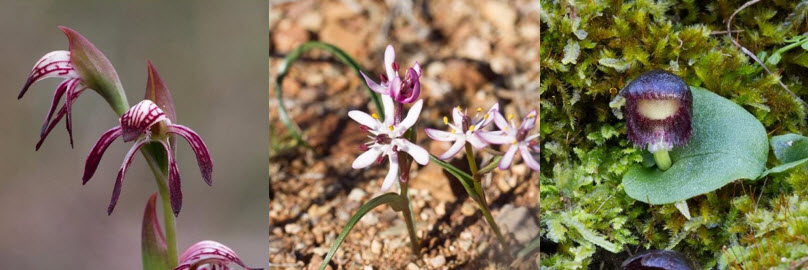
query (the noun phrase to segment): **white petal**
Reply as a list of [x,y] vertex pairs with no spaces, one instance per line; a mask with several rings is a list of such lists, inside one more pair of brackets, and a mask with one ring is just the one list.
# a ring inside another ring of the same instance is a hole
[[527,145],[522,145],[518,147],[523,160],[527,166],[534,170],[535,171],[540,171],[540,166],[538,162],[534,159],[533,158],[529,150]]
[[487,117],[484,117],[484,119],[481,125],[476,129],[481,129],[485,127],[493,121],[495,117],[494,115],[499,113],[499,107],[498,102],[491,107],[487,113],[486,112]]
[[508,144],[513,143],[516,137],[510,135],[509,133],[499,132],[500,131],[492,132],[481,131],[476,133],[479,138],[488,143],[493,144]]
[[513,146],[515,147],[510,147],[504,155],[499,164],[498,163],[498,168],[502,170],[505,170],[509,168],[514,158],[516,152],[518,148],[518,147]]
[[457,154],[465,145],[465,139],[458,139],[446,152],[438,157],[438,158],[442,160],[446,160],[451,158]]
[[387,88],[383,86],[376,83],[363,73],[365,72],[360,71],[361,74],[364,78],[366,83],[369,87],[372,90],[381,94],[390,94],[387,92]]
[[[384,109],[384,122],[385,126],[390,125],[393,123],[394,119],[395,108],[394,107],[395,105],[393,100],[391,96],[387,95],[381,95],[382,100]],[[385,128],[387,127],[382,127]]]
[[353,110],[348,112],[348,116],[360,124],[369,127],[370,129],[377,130],[379,127],[379,121],[366,113],[358,110]]
[[476,149],[480,149],[486,147],[488,144],[482,140],[476,135],[478,133],[473,133],[473,134],[466,136],[467,141],[472,144],[472,146]]
[[388,86],[388,94],[396,100],[400,100],[399,98],[401,91],[402,80],[398,77],[394,77],[390,79]]
[[408,153],[418,164],[425,165],[429,162],[429,153],[423,148],[413,143],[403,139],[403,145],[402,150]]
[[536,110],[532,110],[524,119],[520,128],[524,130],[528,130],[532,129],[535,125],[537,114]]
[[384,63],[388,79],[392,80],[394,77],[398,77],[398,75],[395,71],[392,66],[395,61],[395,51],[392,45],[388,45],[386,48],[384,58]]
[[454,107],[452,111],[453,122],[457,127],[462,128],[463,126],[462,124],[463,114],[460,109],[459,107]]
[[425,128],[425,133],[431,138],[435,140],[442,141],[453,141],[457,140],[457,134],[455,134],[448,132],[430,128]]
[[398,173],[399,167],[397,155],[394,153],[388,156],[388,157],[390,165],[389,170],[382,185],[381,190],[382,192],[387,191],[398,178]]
[[504,130],[511,129],[514,127],[511,127],[507,120],[502,116],[501,112],[498,111],[498,112],[493,115],[494,117],[494,122],[497,127],[501,130]]
[[399,125],[399,129],[400,127],[403,131],[404,130],[408,129],[414,125],[418,118],[422,109],[423,104],[423,100],[421,99],[420,99],[411,107],[407,115],[402,121]]
[[375,161],[376,161],[379,156],[381,153],[381,151],[375,148],[372,148],[367,151],[363,153],[355,159],[351,166],[355,169],[357,169],[364,168],[370,165]]
[[419,78],[421,75],[421,68],[418,62],[416,61],[413,67],[412,67],[415,71]]

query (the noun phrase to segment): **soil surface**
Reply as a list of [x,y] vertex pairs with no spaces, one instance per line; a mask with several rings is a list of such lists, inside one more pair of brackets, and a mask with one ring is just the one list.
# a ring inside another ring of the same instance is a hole
[[[450,144],[431,140],[422,132],[424,127],[445,128],[442,119],[455,106],[486,109],[498,102],[507,114],[519,117],[539,108],[539,5],[537,1],[454,0],[442,1],[304,1],[270,4],[269,26],[270,52],[270,146],[269,260],[271,268],[317,268],[347,221],[363,203],[380,194],[380,186],[388,168],[387,162],[361,170],[351,169],[351,162],[362,152],[358,146],[368,140],[358,124],[346,116],[349,110],[375,111],[364,86],[353,71],[323,52],[313,51],[294,63],[283,83],[284,104],[303,131],[305,140],[312,148],[296,147],[278,117],[274,78],[285,54],[306,41],[319,40],[340,46],[372,74],[381,74],[384,49],[387,44],[395,46],[398,63],[406,69],[418,61],[423,69],[421,97],[425,103],[417,125],[417,143],[434,155],[442,154]],[[332,260],[329,269],[538,269],[538,250],[517,259],[515,254],[539,235],[539,175],[528,168],[518,158],[509,171],[496,170],[482,179],[492,213],[502,229],[507,232],[511,254],[505,253],[476,205],[468,196],[458,181],[434,164],[412,167],[410,193],[421,245],[418,256],[413,254],[402,215],[386,205],[372,210],[356,225]],[[461,169],[468,170],[466,161],[459,156],[450,162]],[[487,163],[493,156],[481,151],[479,163]]]

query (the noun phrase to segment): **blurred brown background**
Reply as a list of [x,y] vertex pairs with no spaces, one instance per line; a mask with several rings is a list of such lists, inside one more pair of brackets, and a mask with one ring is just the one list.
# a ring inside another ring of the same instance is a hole
[[117,124],[117,117],[95,92],[85,92],[73,106],[75,149],[71,149],[62,122],[36,153],[34,147],[58,79],[49,79],[35,84],[22,100],[15,99],[33,64],[48,51],[68,49],[66,38],[56,27],[62,24],[77,30],[103,51],[117,69],[132,105],[141,100],[145,89],[147,60],[151,59],[174,95],[179,123],[198,131],[210,148],[214,162],[213,187],[204,185],[191,148],[180,140],[177,155],[183,183],[184,206],[178,220],[179,251],[200,240],[216,240],[233,248],[250,266],[265,267],[267,260],[267,78],[267,1],[9,1],[0,2],[1,65],[0,70],[0,116],[0,174],[0,259],[5,269],[139,269],[141,264],[140,249],[140,226],[146,199],[157,187],[140,153],[136,158],[125,180],[122,194],[115,212],[108,217],[106,211],[116,173],[131,143],[114,142],[104,155],[97,173],[86,186],[80,185],[86,154],[102,133]]

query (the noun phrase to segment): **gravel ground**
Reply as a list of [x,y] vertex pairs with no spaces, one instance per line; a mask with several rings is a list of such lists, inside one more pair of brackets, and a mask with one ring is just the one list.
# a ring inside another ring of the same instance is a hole
[[[400,66],[408,67],[418,60],[424,71],[421,97],[425,102],[418,124],[418,143],[433,154],[440,154],[448,148],[447,143],[431,141],[423,132],[423,127],[442,127],[442,118],[455,106],[487,108],[497,102],[508,113],[521,116],[538,107],[539,93],[539,6],[537,1],[450,0],[444,1],[290,1],[270,6],[270,77],[274,78],[277,67],[286,53],[305,41],[318,40],[334,44],[342,48],[373,74],[380,73],[384,46],[394,44]],[[295,63],[283,83],[284,101],[291,115],[304,131],[306,140],[313,148],[292,147],[292,141],[277,118],[277,100],[270,100],[270,163],[269,266],[284,268],[316,268],[349,218],[363,203],[380,194],[380,186],[388,165],[353,170],[349,164],[362,152],[357,147],[367,140],[357,124],[346,116],[349,110],[374,111],[362,83],[351,70],[324,53],[311,52]],[[515,261],[503,252],[476,205],[466,194],[459,182],[433,164],[413,167],[410,192],[421,244],[420,256],[412,254],[405,225],[400,214],[385,206],[373,210],[358,223],[334,257],[330,267],[377,269],[533,269],[538,267],[538,252]],[[508,171],[495,171],[484,178],[483,183],[493,214],[501,228],[507,232],[511,249],[515,253],[538,235],[539,176],[519,161]],[[458,158],[451,161],[455,166],[468,169],[465,160]],[[484,153],[481,160],[486,161],[492,157]],[[270,83],[270,97],[276,95]]]

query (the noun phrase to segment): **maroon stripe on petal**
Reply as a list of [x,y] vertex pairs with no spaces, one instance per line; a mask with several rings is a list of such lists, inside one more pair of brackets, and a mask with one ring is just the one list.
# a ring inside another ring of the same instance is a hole
[[117,126],[103,133],[91,150],[86,160],[85,169],[83,177],[83,185],[92,177],[96,170],[102,156],[105,151],[108,147],[116,138],[120,136],[122,132],[120,127]]
[[18,96],[18,99],[22,98],[32,84],[43,79],[52,77],[73,78],[79,78],[79,76],[71,62],[71,54],[67,51],[54,51],[45,55],[36,63],[28,77],[24,86]]
[[129,110],[122,115],[120,119],[120,123],[123,130],[123,138],[125,142],[131,141],[148,131],[151,126],[156,123],[168,119],[163,111],[153,102],[149,100],[143,100],[129,109]]
[[68,85],[68,89],[64,106],[66,107],[66,129],[68,133],[71,147],[73,149],[72,124],[72,104],[78,97],[82,93],[84,89],[77,90],[79,84],[79,80],[75,80],[75,82],[70,85]]
[[68,79],[61,82],[54,93],[48,113],[42,127],[40,136],[42,136],[45,132],[54,113],[59,102],[66,92],[67,92],[68,86],[74,79]]
[[40,135],[40,139],[37,143],[35,148],[38,152],[38,150],[44,142],[45,139],[61,119],[61,118],[65,116],[66,112],[67,112],[66,107],[63,106],[57,114],[55,118],[50,122],[50,124],[44,132]]
[[126,155],[124,161],[119,170],[117,176],[116,181],[114,185],[113,191],[110,203],[108,207],[108,215],[111,215],[116,205],[121,192],[122,182],[126,172],[134,157],[136,152],[144,145],[149,142],[146,140],[138,140],[130,149]]
[[208,185],[212,185],[212,181],[211,177],[212,173],[212,162],[210,154],[207,147],[199,135],[192,130],[184,126],[175,124],[168,125],[168,132],[180,135],[189,143],[195,153],[201,173],[205,181]]
[[182,206],[182,196],[180,176],[177,168],[175,156],[174,152],[171,148],[170,144],[166,141],[160,141],[166,151],[169,163],[169,182],[168,180],[171,207],[175,217],[178,216]]

